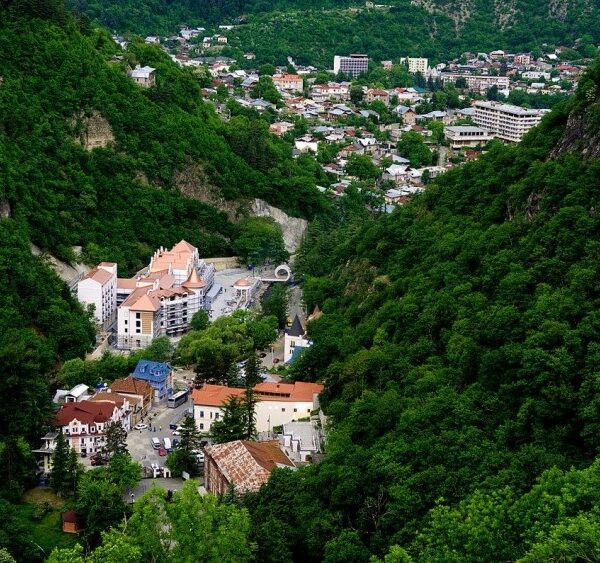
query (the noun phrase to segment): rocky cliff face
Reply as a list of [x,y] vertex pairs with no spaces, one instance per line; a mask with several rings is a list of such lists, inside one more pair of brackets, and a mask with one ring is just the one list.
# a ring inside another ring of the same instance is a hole
[[283,233],[284,243],[287,251],[292,254],[296,252],[306,231],[308,224],[306,220],[292,217],[288,215],[280,209],[272,206],[260,199],[255,199],[251,211],[255,216],[264,217],[271,217],[275,222],[281,226]]
[[563,154],[576,152],[587,159],[592,158],[600,158],[600,138],[593,129],[593,121],[590,114],[590,108],[580,113],[570,113],[564,133],[563,135],[551,153],[551,157],[555,158]]
[[114,137],[112,129],[108,121],[97,111],[93,111],[90,115],[80,115],[73,119],[76,130],[77,140],[88,150],[99,147],[101,148],[106,147],[110,142],[114,141]]

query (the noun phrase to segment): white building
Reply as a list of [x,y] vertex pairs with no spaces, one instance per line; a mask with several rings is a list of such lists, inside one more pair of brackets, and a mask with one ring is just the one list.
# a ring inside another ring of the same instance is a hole
[[407,64],[409,72],[412,74],[416,74],[418,72],[424,75],[426,75],[429,69],[428,64],[428,59],[421,57],[417,58],[406,57],[408,58],[402,58],[401,61],[402,64]]
[[[271,431],[275,427],[310,416],[311,412],[318,407],[317,398],[318,394],[323,390],[323,385],[315,383],[297,382],[290,384],[264,382],[256,385],[254,390],[257,400],[255,411],[257,432]],[[213,423],[223,418],[223,407],[230,397],[234,396],[243,399],[245,389],[206,384],[202,389],[195,389],[192,394],[194,406],[194,417],[198,429],[204,433],[209,433]]]
[[86,274],[77,284],[77,296],[79,301],[85,305],[90,305],[94,307],[94,316],[97,322],[102,325],[113,318],[117,307],[117,264],[107,262],[103,262]]
[[310,346],[311,343],[307,337],[306,330],[303,326],[298,316],[296,315],[290,328],[285,330],[284,343],[284,363],[289,362],[294,356],[297,353],[302,349]]
[[520,142],[522,138],[529,130],[540,122],[544,114],[550,110],[528,109],[517,106],[491,101],[478,101],[474,103],[475,113],[473,120],[477,125],[489,131],[495,137],[508,142]]
[[478,92],[483,93],[493,86],[495,86],[500,90],[504,90],[509,89],[510,81],[508,77],[504,76],[480,75],[453,73],[441,73],[440,77],[444,85],[451,83],[452,84],[456,83],[457,80],[462,79],[467,83],[467,89]]
[[291,422],[283,425],[282,432],[279,439],[280,447],[292,461],[301,463],[309,461],[312,455],[320,451],[320,444],[319,433],[312,422],[306,421],[300,422]]
[[124,279],[116,278],[117,264],[102,263],[78,283],[78,297],[83,303],[95,305],[95,309],[102,313],[101,319],[112,319],[117,311],[117,347],[123,349],[147,347],[155,337],[160,335],[177,336],[187,331],[192,317],[198,310],[211,308],[207,295],[214,283],[215,267],[200,260],[197,248],[183,240],[169,250],[162,248],[156,251],[144,273],[134,278]]
[[445,137],[449,142],[452,149],[459,149],[465,147],[474,147],[488,143],[494,137],[487,130],[473,126],[447,126],[444,130]]
[[361,54],[352,54],[349,56],[334,56],[334,67],[333,69],[335,74],[344,73],[356,77],[363,73],[367,72],[369,59],[367,55]]

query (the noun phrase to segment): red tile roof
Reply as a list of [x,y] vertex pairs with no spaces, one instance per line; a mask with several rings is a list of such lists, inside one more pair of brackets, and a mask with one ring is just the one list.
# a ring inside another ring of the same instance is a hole
[[250,491],[257,491],[268,479],[271,473],[276,467],[281,466],[293,468],[294,464],[280,449],[277,441],[257,442],[239,440],[231,442],[209,446],[205,448],[206,456],[212,459],[228,482],[233,484],[237,492],[244,493]]
[[[259,400],[265,400],[293,402],[312,402],[314,394],[320,394],[324,387],[322,384],[315,383],[297,382],[291,384],[287,383],[276,383],[264,382],[256,385],[254,389]],[[223,406],[230,396],[242,396],[245,390],[241,388],[236,388],[218,385],[207,384],[201,389],[195,389],[192,394],[192,398],[195,405],[212,406]]]
[[111,391],[115,393],[131,394],[145,396],[153,394],[153,387],[146,381],[137,379],[132,376],[129,376],[125,378],[115,380],[110,386]]
[[107,422],[113,414],[115,407],[113,403],[109,403],[105,401],[99,402],[84,400],[84,401],[73,403],[67,403],[63,405],[56,415],[55,422],[57,426],[65,426],[75,419],[85,424],[92,424],[96,422]]

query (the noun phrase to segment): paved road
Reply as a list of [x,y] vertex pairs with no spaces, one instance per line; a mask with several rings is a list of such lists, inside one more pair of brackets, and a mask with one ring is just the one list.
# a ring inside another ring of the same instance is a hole
[[140,431],[132,429],[127,438],[127,443],[129,451],[133,459],[145,466],[149,466],[153,462],[163,467],[166,458],[158,456],[158,451],[153,448],[151,442],[151,438],[156,437],[161,440],[166,437],[173,439],[172,430],[169,429],[169,423],[175,418],[181,417],[187,409],[192,407],[192,403],[190,399],[188,402],[174,409],[163,406],[154,407],[152,412],[153,416],[150,421],[151,428]]

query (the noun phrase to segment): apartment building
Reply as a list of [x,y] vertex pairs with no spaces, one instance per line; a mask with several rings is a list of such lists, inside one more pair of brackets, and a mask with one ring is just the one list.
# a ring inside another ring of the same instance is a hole
[[301,92],[303,89],[303,78],[295,74],[282,74],[280,75],[276,75],[272,77],[273,82],[275,86],[282,90],[296,92]]
[[408,69],[411,74],[422,73],[420,74],[426,75],[429,69],[428,64],[428,59],[420,57],[416,58],[407,57],[401,59],[401,63],[407,65]]
[[94,317],[97,323],[104,325],[113,318],[117,308],[117,263],[102,262],[95,268],[89,271],[77,284],[77,297],[82,304],[89,306],[93,306],[94,312]]
[[445,137],[449,142],[451,148],[456,149],[467,147],[474,147],[485,144],[494,138],[487,130],[474,126],[449,126],[444,129]]
[[491,101],[478,101],[474,103],[475,113],[473,120],[477,125],[487,130],[495,137],[507,142],[520,142],[523,137],[529,130],[540,122],[544,114],[550,110],[538,109],[528,109],[517,106]]
[[350,82],[328,82],[330,83],[314,85],[311,89],[311,98],[316,102],[322,102],[330,100],[343,101],[349,100],[350,96]]
[[336,74],[343,73],[356,77],[363,73],[367,72],[369,59],[367,55],[361,54],[352,54],[348,56],[334,56],[334,73]]
[[449,84],[453,84],[460,79],[464,79],[469,90],[483,93],[493,86],[495,86],[500,90],[508,89],[510,84],[509,78],[505,76],[481,75],[454,73],[441,73],[440,77],[444,85]]

